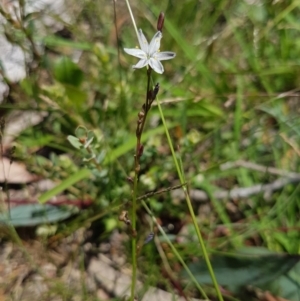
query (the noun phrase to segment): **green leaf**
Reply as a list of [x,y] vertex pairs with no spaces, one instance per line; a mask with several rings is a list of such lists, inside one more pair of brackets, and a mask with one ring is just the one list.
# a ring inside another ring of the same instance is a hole
[[95,158],[97,156],[94,154],[90,154],[90,155],[83,158],[83,162],[88,162]]
[[[104,161],[104,164],[108,164],[113,162],[115,160],[135,147],[136,143],[136,136],[134,135],[130,135],[126,143],[117,148],[110,152],[108,152]],[[164,133],[165,131],[163,126],[160,126],[152,130],[145,132],[142,137],[142,142],[147,141],[151,136]],[[167,124],[167,125],[169,129],[177,125],[179,123],[174,123],[170,124]]]
[[70,135],[68,137],[67,135],[67,140],[70,142],[73,147],[77,149],[81,149],[82,148],[82,144],[80,143],[78,138],[74,136]]
[[88,148],[93,141],[95,136],[93,131],[88,131],[87,134],[87,139],[84,145],[85,148]]
[[59,184],[57,186],[41,195],[38,199],[40,203],[44,203],[51,198],[55,196],[65,190],[81,180],[85,178],[88,178],[91,174],[90,170],[86,169],[81,169],[76,173],[64,180]]
[[[224,116],[224,112],[221,110],[216,106],[212,104],[207,103],[203,101],[196,103],[191,102],[187,102],[184,108],[185,110],[184,114],[185,113],[187,117],[197,117],[216,118],[221,118]],[[181,117],[184,111],[180,111],[172,109],[164,109],[164,114],[165,116],[176,117]]]
[[71,85],[65,84],[64,83],[65,92],[68,98],[73,105],[79,110],[86,101],[87,97],[86,93],[77,87]]
[[289,300],[293,300],[298,301],[300,300],[300,264],[298,261],[298,264],[291,269],[287,274],[280,277],[278,285],[280,287],[281,291],[280,295],[285,298]]
[[87,140],[94,139],[95,135],[93,131],[91,130],[90,129],[87,133]]
[[93,175],[96,179],[100,179],[107,178],[108,174],[108,170],[107,169],[103,169],[99,171],[98,169],[93,169],[93,172],[92,170]]
[[32,81],[27,77],[22,80],[21,80],[19,84],[20,84],[20,85],[27,95],[31,96],[33,95],[33,91],[34,89]]
[[88,148],[93,141],[94,138],[92,137],[93,138],[88,139],[84,145],[85,148]]
[[88,131],[85,127],[80,125],[80,126],[77,127],[75,131],[76,138],[77,136],[79,139],[86,138],[88,133]]
[[103,163],[101,162],[105,159],[106,153],[106,151],[105,150],[101,150],[98,154],[98,155],[96,159],[98,163]]
[[24,21],[27,21],[36,19],[40,17],[41,17],[41,13],[39,12],[31,12],[24,16]]
[[[280,284],[281,282],[290,289],[285,290],[291,294],[291,291],[300,296],[299,268],[297,268],[298,282],[292,280],[288,282],[288,276],[299,262],[300,256],[296,255],[283,254],[279,253],[272,253],[266,249],[260,248],[257,251],[256,248],[247,248],[247,250],[243,249],[243,252],[237,252],[231,256],[227,255],[217,255],[212,258],[211,262],[219,285],[226,287],[231,292],[235,294],[241,294],[250,286],[256,287],[264,290],[268,290],[285,298],[286,296],[282,294],[284,287]],[[199,283],[212,284],[211,278],[204,261],[200,261],[202,262],[190,264],[189,267]],[[291,300],[299,300],[299,298]]]
[[73,214],[77,212],[77,208],[64,207],[60,207],[47,204],[46,205],[40,204],[28,204],[26,205],[21,205],[15,207],[10,210],[10,217],[6,214],[0,214],[0,222],[10,223],[14,226],[18,227],[23,226],[35,226],[40,224],[56,222],[67,219],[69,217]]
[[49,36],[45,37],[42,39],[44,44],[49,47],[68,47],[72,49],[76,49],[90,51],[93,49],[94,45],[91,43],[82,42],[78,42],[70,40],[65,39],[54,35],[47,35]]
[[80,68],[69,58],[65,56],[57,60],[54,66],[54,76],[56,80],[64,84],[70,84],[68,85],[78,86],[82,83],[84,75]]

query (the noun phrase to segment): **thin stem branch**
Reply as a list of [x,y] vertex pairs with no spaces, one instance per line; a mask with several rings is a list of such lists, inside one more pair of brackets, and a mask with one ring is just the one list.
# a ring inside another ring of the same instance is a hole
[[128,10],[133,24],[137,37],[139,37],[137,28],[133,14],[129,3],[129,0],[125,0],[127,5]]

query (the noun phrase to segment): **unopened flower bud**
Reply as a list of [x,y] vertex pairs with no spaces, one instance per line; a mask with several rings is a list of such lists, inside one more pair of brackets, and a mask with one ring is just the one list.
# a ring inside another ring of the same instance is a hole
[[147,98],[150,102],[153,98],[153,91],[151,90],[149,90],[147,94]]
[[158,18],[157,26],[157,30],[162,32],[163,27],[164,23],[164,19],[165,17],[163,12],[161,12]]
[[152,99],[153,101],[156,97],[159,91],[160,86],[159,83],[157,83],[154,88],[153,91],[152,95]]

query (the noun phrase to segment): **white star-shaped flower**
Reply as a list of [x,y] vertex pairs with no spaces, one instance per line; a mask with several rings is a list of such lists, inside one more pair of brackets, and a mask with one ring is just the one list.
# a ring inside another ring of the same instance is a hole
[[140,49],[136,48],[130,49],[124,47],[124,51],[128,54],[139,58],[140,60],[136,65],[132,65],[134,69],[142,68],[148,65],[157,73],[162,74],[164,70],[163,66],[160,61],[172,59],[177,55],[173,52],[168,51],[162,52],[159,51],[160,45],[160,41],[162,37],[162,33],[160,31],[156,32],[156,33],[149,44],[141,29],[140,29],[138,33],[138,38],[140,46]]

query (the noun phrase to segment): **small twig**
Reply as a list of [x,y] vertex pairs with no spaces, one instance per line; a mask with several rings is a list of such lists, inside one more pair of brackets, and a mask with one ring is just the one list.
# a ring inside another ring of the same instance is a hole
[[224,164],[223,163],[220,167],[221,170],[225,170],[238,167],[243,167],[249,169],[258,171],[263,173],[267,173],[284,177],[291,179],[300,179],[300,174],[298,173],[288,171],[279,169],[273,167],[269,167],[250,162],[242,160],[238,160],[234,162],[228,162]]
[[186,185],[188,183],[183,183],[185,184],[182,184],[174,186],[164,189],[158,191],[150,192],[144,195],[137,198],[138,201],[146,199],[153,196],[158,195],[162,193],[168,192],[174,190],[181,188],[181,187]]
[[[213,195],[214,198],[219,200],[226,199],[235,199],[246,198],[256,194],[265,193],[271,194],[275,191],[282,189],[286,185],[294,183],[300,183],[300,176],[298,173],[298,177],[290,178],[280,178],[271,183],[267,184],[259,184],[249,187],[235,188],[231,190],[222,190],[214,192]],[[209,196],[205,191],[201,190],[190,190],[190,197],[195,201],[204,202],[209,200]],[[185,194],[180,190],[172,192],[172,198],[177,198],[181,200],[185,200]]]

